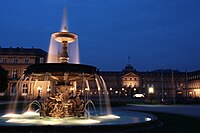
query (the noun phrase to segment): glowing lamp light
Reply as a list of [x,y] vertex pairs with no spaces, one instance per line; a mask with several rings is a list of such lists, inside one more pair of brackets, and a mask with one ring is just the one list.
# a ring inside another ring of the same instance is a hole
[[22,117],[20,116],[22,115],[18,114],[8,113],[10,114],[6,114],[1,117],[6,117],[11,118]]
[[72,87],[69,89],[72,91],[75,89]]
[[151,121],[151,118],[147,118],[149,117],[145,118],[145,121]]
[[149,93],[152,94],[154,93],[154,88],[152,87],[151,86],[148,90]]
[[32,111],[28,111],[26,112],[25,112],[21,115],[26,116],[40,116],[40,114]]
[[47,92],[50,92],[51,89],[49,88],[48,87]]
[[70,123],[73,124],[87,125],[92,124],[97,124],[102,122],[98,120],[88,119],[80,119],[78,120],[71,120]]
[[43,87],[39,86],[38,85],[37,90],[42,90],[42,88]]
[[89,88],[85,88],[86,92],[87,91],[91,90]]
[[100,119],[119,119],[120,117],[116,115],[110,114],[109,115],[99,116]]

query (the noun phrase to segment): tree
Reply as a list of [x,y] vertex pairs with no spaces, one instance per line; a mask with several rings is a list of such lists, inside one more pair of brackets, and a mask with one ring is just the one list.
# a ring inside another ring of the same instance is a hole
[[7,72],[4,68],[3,69],[1,65],[0,67],[0,92],[5,92],[7,90],[8,84],[8,78],[7,80],[8,70]]

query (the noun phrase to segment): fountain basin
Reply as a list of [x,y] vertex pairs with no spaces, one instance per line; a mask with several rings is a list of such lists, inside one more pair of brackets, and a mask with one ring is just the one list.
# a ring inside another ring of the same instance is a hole
[[90,119],[80,118],[70,117],[55,119],[57,118],[52,118],[48,117],[44,118],[39,117],[34,117],[26,118],[28,117],[21,118],[23,117],[13,118],[5,118],[1,117],[0,120],[0,129],[1,131],[10,132],[15,132],[17,131],[21,133],[30,132],[53,133],[73,133],[71,132],[83,133],[88,132],[86,133],[91,133],[96,132],[94,133],[103,132],[103,133],[110,132],[125,132],[142,130],[158,126],[160,123],[156,116],[150,114],[138,112],[128,111],[116,111],[113,113],[120,117],[113,117],[113,119],[110,117],[105,115],[105,116],[100,115],[90,117]]
[[62,42],[66,42],[71,43],[75,41],[77,37],[77,35],[73,33],[69,32],[56,32],[51,35],[55,38],[56,41],[61,43]]

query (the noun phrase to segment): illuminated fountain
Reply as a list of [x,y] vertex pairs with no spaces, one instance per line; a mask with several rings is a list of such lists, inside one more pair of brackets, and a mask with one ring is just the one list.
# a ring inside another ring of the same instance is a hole
[[[109,126],[116,126],[117,130],[119,124],[127,127],[132,126],[136,124],[155,122],[157,118],[151,115],[138,113],[118,112],[114,115],[112,112],[110,105],[109,94],[106,87],[106,84],[101,76],[99,76],[96,67],[87,65],[70,63],[69,64],[68,45],[76,41],[76,39],[79,37],[75,34],[67,31],[66,27],[65,25],[61,32],[56,32],[52,34],[52,38],[57,42],[61,43],[62,47],[58,54],[60,56],[49,56],[50,63],[47,63],[30,65],[23,76],[23,80],[19,82],[28,82],[29,89],[30,93],[27,97],[30,99],[37,99],[28,104],[23,113],[18,113],[7,114],[3,115],[0,121],[0,128],[4,128],[6,126],[12,127],[14,124],[15,128],[14,129],[10,128],[10,131],[14,131],[16,128],[20,129],[22,128],[32,132],[37,131],[38,126],[43,126],[42,129],[46,130],[46,125],[57,125],[49,128],[54,130],[48,132],[52,132],[56,129],[63,129],[63,133],[64,131],[69,130],[74,127],[76,128],[84,125],[84,128],[89,128],[92,132],[91,125],[95,128],[104,127],[105,129]],[[98,107],[97,105],[96,107],[91,98],[92,92],[91,90],[96,90],[98,97],[94,100],[99,99]],[[105,107],[102,107],[102,102],[105,102]],[[20,93],[20,86],[17,92]],[[51,52],[54,49],[50,48]],[[23,128],[28,126],[30,128]],[[54,58],[53,61],[50,57]],[[58,127],[58,125],[62,127]]]

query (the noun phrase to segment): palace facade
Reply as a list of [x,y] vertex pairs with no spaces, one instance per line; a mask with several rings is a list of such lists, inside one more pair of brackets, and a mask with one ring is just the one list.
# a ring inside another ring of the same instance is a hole
[[[7,96],[15,96],[16,94],[16,87],[18,84],[18,82],[23,75],[24,72],[29,65],[41,63],[45,63],[47,58],[47,52],[41,49],[31,48],[18,48],[20,47],[15,48],[9,47],[11,48],[0,48],[0,64],[4,69],[8,71],[8,87],[6,93]],[[29,91],[29,87],[27,82],[23,82],[23,84],[19,87],[23,89],[20,92],[20,96],[27,96]]]
[[[132,97],[136,94],[141,94],[147,98],[149,94],[149,88],[153,88],[153,92],[157,99],[173,98],[182,98],[187,97],[200,98],[200,71],[188,72],[182,72],[175,70],[167,69],[169,70],[158,69],[160,70],[140,72],[136,71],[129,62],[122,71],[100,71],[99,75],[103,77],[106,83],[109,94],[112,97]],[[47,59],[47,52],[41,49],[31,48],[15,48],[9,47],[11,48],[0,48],[0,64],[3,68],[9,72],[8,75],[9,82],[8,87],[6,94],[8,96],[12,96],[16,95],[16,87],[19,81],[27,67],[32,64],[45,63]],[[43,93],[36,90],[31,90],[29,84],[28,86],[28,81],[20,85],[21,90],[19,94],[23,97],[31,94],[38,93]],[[97,94],[96,89],[91,89],[91,95]],[[95,88],[96,86],[92,84],[90,88]]]

